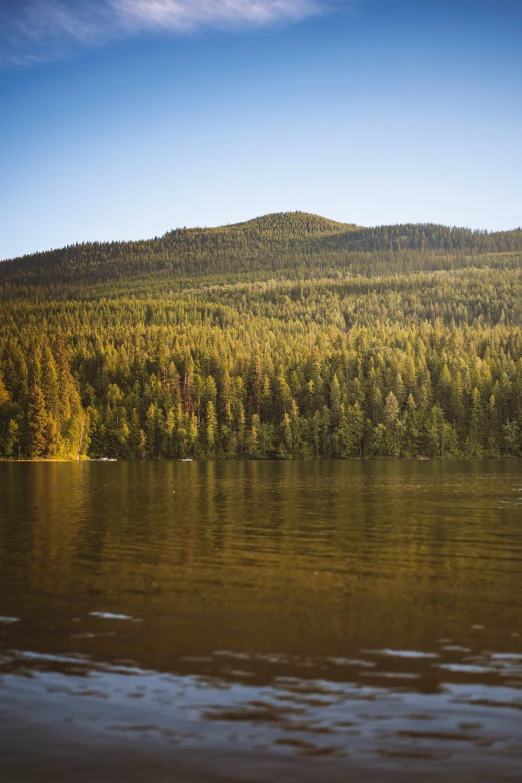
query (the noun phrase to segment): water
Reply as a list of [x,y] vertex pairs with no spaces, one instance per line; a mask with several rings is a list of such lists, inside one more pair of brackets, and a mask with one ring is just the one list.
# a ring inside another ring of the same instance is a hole
[[461,781],[521,780],[522,760],[522,464],[515,462],[457,462],[291,463],[74,463],[0,464],[0,780],[5,781],[344,781],[435,781],[457,774]]

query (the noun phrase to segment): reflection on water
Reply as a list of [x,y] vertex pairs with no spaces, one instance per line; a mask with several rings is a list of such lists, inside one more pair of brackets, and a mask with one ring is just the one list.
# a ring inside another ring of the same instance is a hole
[[98,758],[108,778],[188,780],[344,780],[351,770],[370,780],[432,779],[453,773],[471,780],[519,780],[522,761],[522,658],[520,597],[522,585],[522,465],[510,462],[382,463],[228,463],[4,464],[0,466],[0,774],[1,780],[62,780],[100,774],[92,766]]

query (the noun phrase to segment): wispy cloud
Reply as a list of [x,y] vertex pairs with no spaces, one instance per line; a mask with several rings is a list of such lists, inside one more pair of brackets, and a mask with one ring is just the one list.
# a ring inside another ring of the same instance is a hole
[[7,0],[7,4],[0,5],[0,65],[13,64],[27,64],[59,58],[66,55],[76,46],[99,46],[109,40],[143,31],[165,30],[181,34],[203,27],[215,27],[223,29],[264,26],[283,21],[297,21],[325,10],[326,3],[322,0]]
[[21,0],[9,4],[0,11],[0,64],[27,64],[59,58],[67,54],[74,45],[93,46],[101,44],[118,34],[116,17],[110,3],[105,0],[80,0],[74,3],[69,0]]
[[156,28],[165,28],[181,32],[195,28],[202,25],[224,27],[237,26],[260,26],[283,20],[296,20],[318,12],[319,6],[315,0],[110,0],[110,4],[120,16],[123,23]]

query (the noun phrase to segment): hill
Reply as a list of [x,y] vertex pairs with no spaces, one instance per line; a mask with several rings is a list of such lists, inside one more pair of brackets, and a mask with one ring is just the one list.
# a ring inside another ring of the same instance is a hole
[[251,458],[514,457],[522,455],[522,231],[480,232],[431,224],[364,228],[298,212],[271,215],[215,229],[176,229],[159,238],[138,242],[88,243],[0,262],[0,458],[112,456],[120,458]]
[[[86,243],[6,261],[0,264],[0,282],[19,286],[72,286],[123,281],[126,291],[131,280],[145,280],[149,289],[155,282],[204,276],[231,280],[244,279],[266,279],[274,276],[296,279],[343,273],[371,275],[489,265],[510,264],[504,254],[522,251],[522,230],[491,233],[441,226],[436,224],[387,226],[376,228],[365,228],[339,223],[314,215],[298,212],[273,214],[242,223],[212,229],[186,228],[170,231],[160,238],[135,242]],[[489,256],[502,253],[505,257],[496,261]]]

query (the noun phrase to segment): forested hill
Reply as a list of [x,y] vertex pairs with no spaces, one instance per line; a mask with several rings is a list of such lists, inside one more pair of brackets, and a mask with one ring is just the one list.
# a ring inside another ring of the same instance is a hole
[[[73,285],[122,282],[126,290],[131,280],[170,281],[201,276],[231,281],[236,279],[303,278],[349,274],[373,276],[377,275],[459,268],[469,266],[505,266],[516,263],[515,259],[508,259],[505,254],[522,251],[522,229],[491,233],[431,224],[419,225],[414,224],[366,228],[336,222],[317,216],[299,212],[272,214],[243,223],[210,229],[177,229],[155,239],[131,242],[86,243],[6,261],[0,264],[0,282],[20,287],[49,285],[67,287],[69,296]],[[504,254],[502,259],[493,259],[492,254]]]
[[510,457],[522,457],[522,230],[492,233],[430,225],[363,228],[301,213],[278,214],[216,229],[179,229],[143,242],[81,244],[0,263],[0,458],[116,457],[120,459],[215,458],[254,459]]

